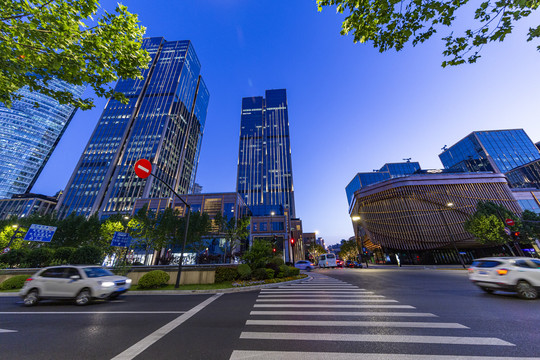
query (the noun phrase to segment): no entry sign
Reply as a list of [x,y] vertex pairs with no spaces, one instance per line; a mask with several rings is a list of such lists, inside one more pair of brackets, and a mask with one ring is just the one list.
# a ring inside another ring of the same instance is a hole
[[145,159],[139,159],[135,164],[134,169],[137,176],[143,179],[147,178],[151,173],[152,167],[152,166],[149,160]]
[[508,226],[514,226],[515,224],[514,220],[510,219],[506,219],[505,221]]

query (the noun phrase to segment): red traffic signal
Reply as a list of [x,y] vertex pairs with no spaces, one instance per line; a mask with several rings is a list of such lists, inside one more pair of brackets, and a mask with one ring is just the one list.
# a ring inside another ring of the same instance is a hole
[[290,239],[291,246],[294,246],[295,244],[295,239],[293,238]]
[[514,237],[518,237],[520,234],[520,232],[515,232],[513,233]]
[[273,252],[276,253],[276,248],[273,248]]

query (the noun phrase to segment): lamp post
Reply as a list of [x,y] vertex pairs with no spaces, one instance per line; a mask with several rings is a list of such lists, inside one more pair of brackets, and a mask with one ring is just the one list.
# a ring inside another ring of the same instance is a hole
[[[123,217],[125,221],[126,219],[127,221],[124,231],[125,233],[129,233],[128,232],[129,226],[129,221],[130,217],[126,215],[126,216]],[[124,264],[125,266],[126,264],[127,258],[128,252],[129,254],[129,249],[131,245],[131,241],[127,247],[126,246],[126,251],[123,262]],[[129,238],[129,234],[128,234],[128,238]]]
[[[442,210],[440,207],[438,210],[439,215],[443,222],[449,237],[458,257],[463,268],[467,268],[458,250],[456,245],[452,234],[450,230],[447,222],[444,216],[443,215]],[[455,205],[451,202],[449,202],[445,204],[446,208],[451,208]]]
[[[356,226],[356,233],[355,231],[356,240],[355,238],[357,249],[358,249],[359,226],[359,225],[361,218],[362,217],[355,215],[357,216],[352,216],[351,218],[353,222]],[[362,259],[363,257],[364,259],[363,253],[364,245],[364,241],[362,236],[361,241],[361,252],[359,252]],[[367,259],[365,259],[366,268],[370,267],[368,265]]]
[[4,250],[6,252],[10,250],[10,247],[12,243],[16,237],[19,232],[20,225],[16,224],[12,225],[13,228],[16,228],[12,236],[11,237],[9,242],[7,246]]

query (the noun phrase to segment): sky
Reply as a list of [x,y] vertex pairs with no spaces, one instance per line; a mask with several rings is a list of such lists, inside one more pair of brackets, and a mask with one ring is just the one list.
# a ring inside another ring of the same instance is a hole
[[[316,232],[330,245],[354,235],[344,188],[357,172],[369,172],[389,162],[400,162],[407,158],[418,161],[423,169],[437,169],[443,167],[438,157],[444,144],[450,146],[473,131],[523,128],[535,143],[540,141],[539,101],[540,73],[538,43],[525,41],[528,27],[540,23],[539,13],[518,26],[504,42],[484,46],[477,64],[442,68],[443,37],[458,28],[442,29],[429,41],[416,47],[408,44],[404,50],[381,53],[369,44],[354,44],[352,37],[339,35],[343,16],[330,7],[318,12],[315,0],[242,0],[152,1],[132,0],[126,3],[130,12],[137,14],[149,37],[164,37],[167,41],[191,40],[202,66],[201,73],[211,94],[196,181],[206,193],[235,191],[240,127],[241,98],[252,96],[263,96],[266,89],[287,89],[296,213],[302,219],[304,232]],[[64,189],[93,131],[106,103],[106,99],[95,99],[95,109],[77,112],[31,192],[51,195]],[[102,2],[106,9],[113,2]]]

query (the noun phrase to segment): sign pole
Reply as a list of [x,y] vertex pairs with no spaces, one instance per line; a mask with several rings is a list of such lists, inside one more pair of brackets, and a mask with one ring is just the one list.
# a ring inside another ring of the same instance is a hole
[[175,284],[175,289],[179,288],[180,281],[182,269],[183,257],[187,240],[188,233],[188,229],[191,209],[190,205],[181,198],[172,187],[160,178],[151,172],[152,168],[150,161],[143,159],[139,159],[135,164],[135,171],[137,175],[141,178],[146,178],[151,175],[158,180],[164,185],[175,195],[177,196],[186,207],[187,213],[186,220],[186,224],[183,243],[181,250],[180,260],[179,262],[177,276]]

